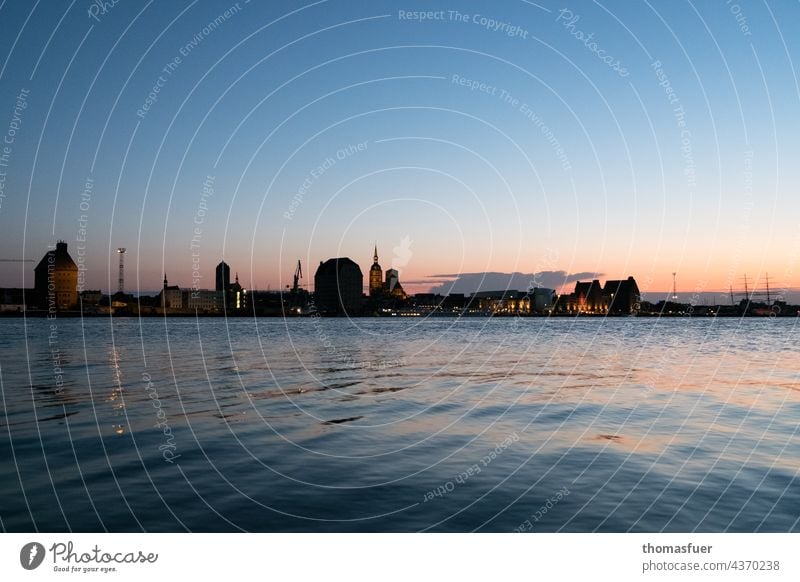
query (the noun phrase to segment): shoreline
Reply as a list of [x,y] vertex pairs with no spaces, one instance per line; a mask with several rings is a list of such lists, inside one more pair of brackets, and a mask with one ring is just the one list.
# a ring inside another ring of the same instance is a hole
[[[121,311],[117,313],[69,310],[57,312],[57,318],[217,318],[238,318],[301,319],[323,318],[330,319],[354,318],[359,319],[369,318],[374,319],[459,319],[463,318],[474,319],[514,319],[518,318],[531,319],[609,319],[632,318],[654,319],[665,318],[696,318],[700,319],[731,318],[763,319],[778,318],[786,319],[800,317],[800,313],[768,313],[764,314],[744,313],[639,313],[635,315],[628,314],[564,313],[542,314],[512,313],[472,313],[468,314],[424,313],[385,315],[373,314],[325,314],[317,313],[299,314],[239,312],[193,312],[187,311],[167,313],[161,312],[138,312]],[[47,310],[30,310],[0,312],[0,319],[7,318],[11,319],[28,318],[37,319],[54,318]]]

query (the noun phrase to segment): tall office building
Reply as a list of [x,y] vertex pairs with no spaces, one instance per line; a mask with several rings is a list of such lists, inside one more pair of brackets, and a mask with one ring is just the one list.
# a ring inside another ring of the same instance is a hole
[[230,266],[222,260],[216,267],[216,283],[215,290],[224,292],[228,290],[230,286]]

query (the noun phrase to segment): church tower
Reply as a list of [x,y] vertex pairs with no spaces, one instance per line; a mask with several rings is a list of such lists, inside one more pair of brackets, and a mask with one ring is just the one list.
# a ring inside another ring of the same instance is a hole
[[383,289],[382,270],[378,262],[377,246],[375,246],[374,255],[374,261],[369,272],[369,290],[370,296],[378,296],[382,294]]

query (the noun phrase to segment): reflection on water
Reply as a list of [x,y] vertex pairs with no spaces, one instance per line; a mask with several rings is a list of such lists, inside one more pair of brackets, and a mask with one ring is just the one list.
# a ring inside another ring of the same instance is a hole
[[[290,320],[175,319],[163,320],[64,320],[59,322],[60,383],[56,383],[46,320],[0,320],[3,414],[0,420],[0,516],[6,530],[291,531],[797,531],[800,517],[800,371],[795,320],[566,319]],[[543,515],[539,508],[556,497],[558,502]]]

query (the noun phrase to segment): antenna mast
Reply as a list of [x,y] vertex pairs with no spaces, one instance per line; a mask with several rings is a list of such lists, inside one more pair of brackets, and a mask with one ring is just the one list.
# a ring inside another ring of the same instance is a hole
[[124,294],[124,253],[126,252],[126,248],[121,247],[116,249],[119,256],[119,263],[118,286],[118,294]]
[[770,279],[768,273],[766,273],[766,293],[767,305],[770,305],[771,301],[770,300],[770,287],[769,282],[770,284]]

